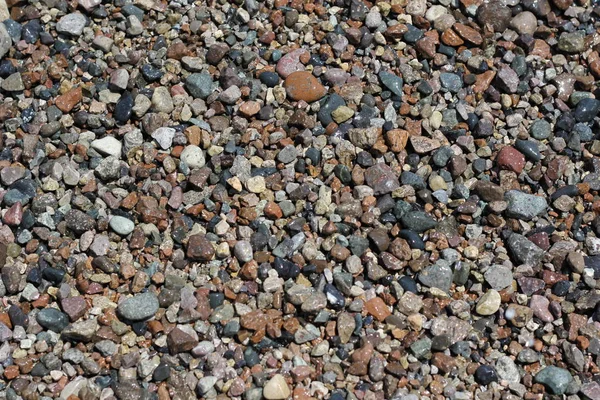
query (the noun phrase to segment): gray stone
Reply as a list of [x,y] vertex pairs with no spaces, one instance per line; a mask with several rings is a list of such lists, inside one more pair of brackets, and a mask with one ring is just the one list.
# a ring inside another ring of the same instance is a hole
[[123,301],[118,305],[117,310],[121,316],[130,321],[138,321],[147,319],[153,316],[158,311],[159,303],[156,295],[150,292],[136,295]]
[[151,135],[152,138],[156,140],[156,142],[160,145],[163,150],[167,150],[171,147],[173,139],[177,131],[173,128],[167,127],[160,127],[154,131]]
[[16,92],[25,90],[24,84],[22,80],[21,74],[19,72],[15,72],[3,80],[0,86],[4,91],[11,92]]
[[135,226],[134,222],[127,218],[120,216],[114,216],[109,220],[109,225],[114,231],[120,235],[125,236],[129,234],[134,230]]
[[103,155],[113,156],[117,158],[121,158],[122,146],[121,141],[112,136],[106,136],[103,138],[94,140],[91,144],[91,147]]
[[79,13],[72,13],[66,15],[60,19],[56,25],[57,32],[74,36],[80,36],[83,32],[83,30],[87,23],[87,18],[83,14]]
[[422,270],[419,274],[419,281],[425,286],[438,288],[444,291],[448,292],[451,286],[453,279],[453,273],[450,267],[445,265],[434,264],[427,267]]
[[519,263],[533,266],[537,266],[541,262],[545,252],[532,242],[522,235],[513,232],[508,239],[507,244],[513,256]]
[[193,169],[202,168],[206,163],[204,154],[202,149],[195,145],[187,145],[180,155],[180,160],[184,162],[189,168]]
[[292,145],[287,145],[278,153],[277,157],[278,161],[279,161],[285,164],[288,164],[296,160],[297,156],[298,156],[297,151],[297,149]]
[[508,203],[507,214],[510,217],[528,221],[537,216],[544,214],[548,206],[546,199],[544,197],[532,195],[515,190],[511,190],[505,193],[505,199]]
[[552,366],[548,366],[537,373],[535,377],[535,382],[542,384],[548,388],[551,394],[562,395],[566,392],[568,386],[573,380],[572,375],[565,369]]

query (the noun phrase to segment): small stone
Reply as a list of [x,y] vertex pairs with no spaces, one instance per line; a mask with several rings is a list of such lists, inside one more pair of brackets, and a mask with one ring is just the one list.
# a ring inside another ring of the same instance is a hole
[[145,320],[155,315],[159,307],[159,303],[156,295],[150,292],[145,292],[147,293],[140,294],[130,297],[119,303],[117,310],[121,316],[130,321],[138,321]]
[[537,216],[543,215],[546,211],[548,205],[545,198],[543,197],[532,195],[515,190],[513,190],[506,192],[505,199],[508,203],[507,214],[509,217],[521,219],[528,221]]
[[487,316],[488,315],[492,315],[497,312],[501,304],[501,299],[500,295],[496,290],[490,289],[480,298],[477,304],[476,308],[476,312],[481,315]]
[[189,168],[193,169],[197,169],[201,168],[205,165],[206,161],[202,149],[195,145],[189,145],[180,153],[180,158]]
[[122,145],[121,141],[112,136],[106,136],[103,138],[92,141],[91,147],[96,150],[100,153],[104,155],[111,155],[115,157],[120,158],[121,157]]
[[10,75],[2,81],[0,86],[4,91],[11,92],[15,92],[24,91],[25,87],[22,80],[21,73],[17,72]]
[[263,389],[263,395],[265,399],[270,400],[284,400],[288,398],[291,394],[289,387],[284,377],[280,374],[276,374],[266,383]]
[[528,11],[523,11],[512,18],[510,22],[510,26],[516,31],[520,34],[524,34],[533,35],[533,34],[537,28],[537,20],[536,16],[532,13]]
[[134,222],[127,218],[120,216],[113,216],[109,222],[110,228],[120,235],[125,236],[129,235],[134,230],[135,226]]
[[190,236],[187,246],[187,256],[193,260],[204,261],[210,261],[214,256],[215,252],[214,248],[211,243],[207,240],[205,236],[200,234]]
[[60,19],[56,25],[57,32],[74,36],[80,36],[83,32],[83,30],[87,23],[87,18],[83,14],[79,13],[72,13],[64,16]]

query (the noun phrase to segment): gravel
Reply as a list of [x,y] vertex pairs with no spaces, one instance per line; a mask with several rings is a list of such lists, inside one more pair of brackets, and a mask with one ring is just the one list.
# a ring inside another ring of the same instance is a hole
[[289,2],[81,1],[71,2],[0,2],[0,297],[0,399],[356,399],[599,398],[600,246],[600,90],[600,10],[595,2],[561,0],[519,1]]

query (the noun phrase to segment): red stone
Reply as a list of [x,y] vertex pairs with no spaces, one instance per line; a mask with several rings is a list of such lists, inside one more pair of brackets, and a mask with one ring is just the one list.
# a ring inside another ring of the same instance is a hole
[[8,210],[3,217],[3,222],[11,226],[17,226],[21,224],[23,213],[23,207],[19,201],[12,206]]
[[525,165],[525,159],[524,155],[517,150],[511,146],[506,146],[501,149],[497,156],[496,160],[500,168],[503,169],[512,171],[518,174],[521,173]]

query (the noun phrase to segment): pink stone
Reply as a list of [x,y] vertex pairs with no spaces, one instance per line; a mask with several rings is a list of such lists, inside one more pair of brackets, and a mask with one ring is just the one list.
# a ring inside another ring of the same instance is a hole
[[169,206],[176,210],[177,209],[181,206],[183,199],[183,193],[181,187],[177,186],[172,190],[168,203]]
[[548,299],[543,296],[537,295],[532,295],[530,303],[530,307],[533,311],[534,315],[544,322],[552,322],[554,319],[548,308],[550,303]]
[[528,236],[528,239],[544,250],[548,250],[550,246],[548,234],[545,232],[541,232]]
[[13,226],[17,226],[21,224],[23,213],[23,209],[21,203],[17,202],[12,206],[10,208],[5,214],[3,218],[4,223]]
[[278,61],[277,65],[276,70],[278,74],[285,78],[294,72],[299,71],[304,71],[305,69],[304,65],[300,61],[300,57],[308,53],[307,50],[301,49],[297,49],[290,52],[285,55]]

